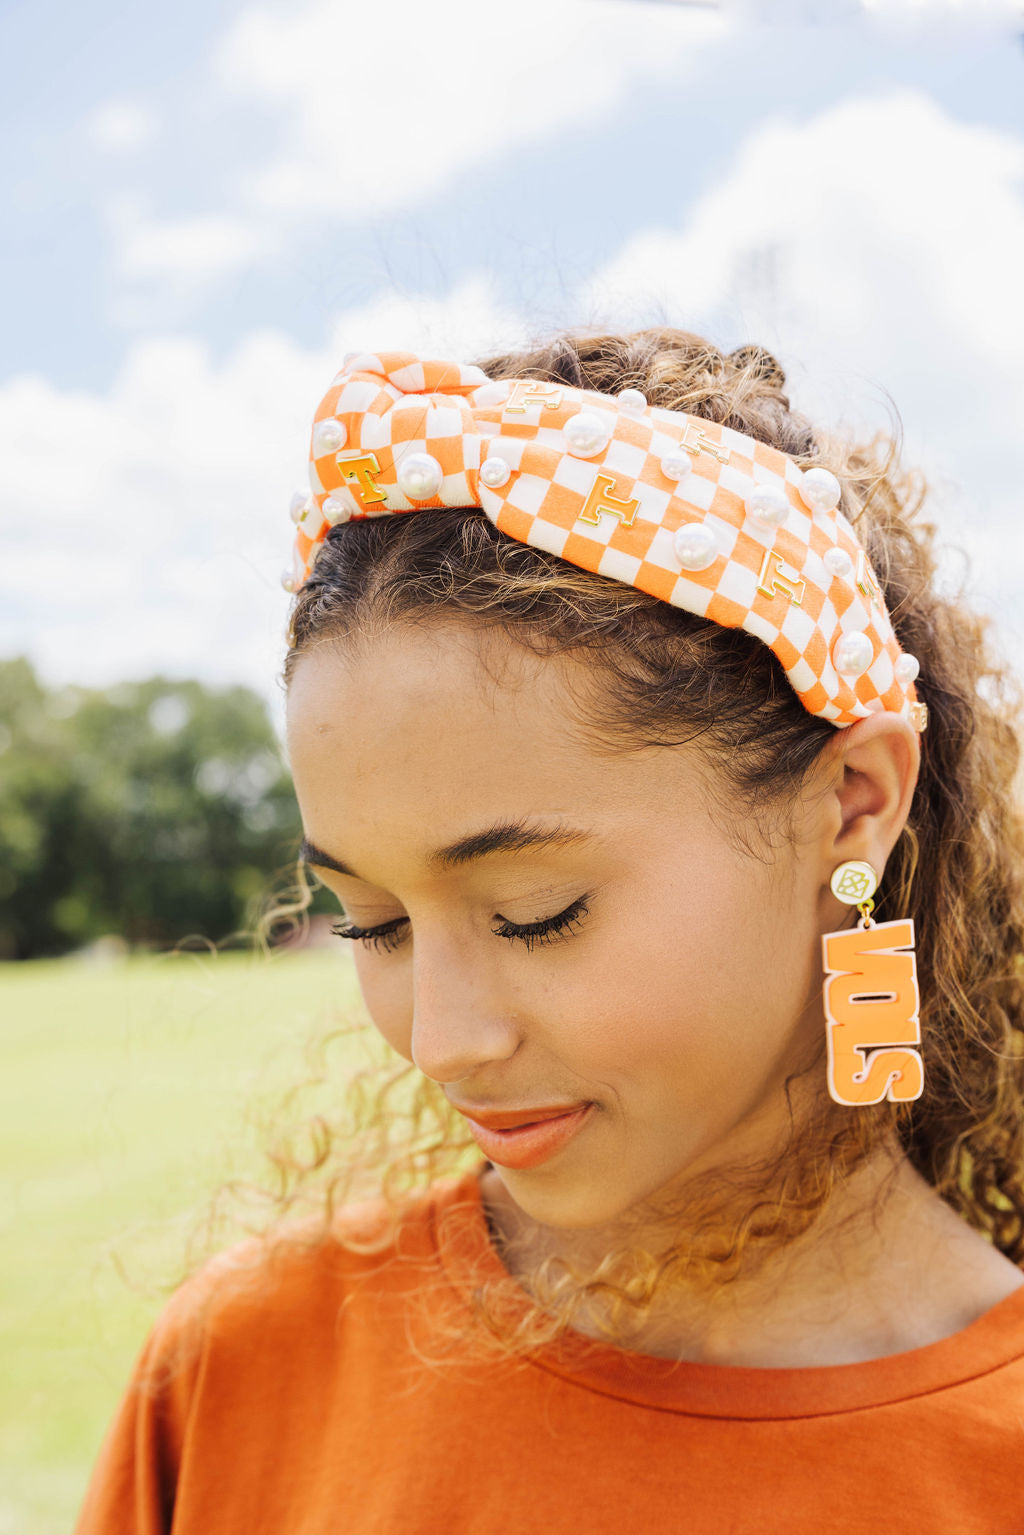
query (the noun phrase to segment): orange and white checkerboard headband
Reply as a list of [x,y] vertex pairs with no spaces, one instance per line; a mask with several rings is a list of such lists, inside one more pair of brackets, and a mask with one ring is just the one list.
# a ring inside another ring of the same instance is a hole
[[292,515],[297,525],[293,564],[283,583],[294,592],[306,581],[329,527],[352,519],[449,507],[481,508],[498,530],[586,569],[623,582],[727,628],[743,628],[770,646],[807,710],[842,727],[880,710],[898,712],[923,731],[928,713],[913,690],[919,662],[901,650],[865,552],[839,507],[842,487],[824,467],[801,470],[789,456],[750,437],[698,417],[649,406],[641,392],[629,388],[615,397],[532,379],[494,381],[473,365],[387,352],[349,356],[316,411],[311,442],[311,496],[293,498]]

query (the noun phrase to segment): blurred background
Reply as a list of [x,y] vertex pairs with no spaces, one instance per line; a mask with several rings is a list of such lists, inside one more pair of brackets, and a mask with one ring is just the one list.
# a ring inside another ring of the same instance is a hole
[[281,745],[290,494],[303,486],[310,416],[346,351],[399,347],[470,359],[569,326],[683,325],[728,348],[756,340],[784,362],[795,402],[825,426],[869,432],[902,423],[904,457],[929,475],[934,516],[950,545],[943,571],[993,617],[998,648],[1014,659],[1024,636],[1024,446],[1024,51],[1021,6],[975,0],[847,0],[763,5],[649,0],[521,0],[494,8],[458,0],[306,0],[131,6],[123,0],[7,0],[0,8],[0,187],[0,1027],[5,1063],[0,1084],[0,1535],[67,1530],[122,1382],[160,1298],[123,1271],[125,1246],[173,1266],[178,1227],[226,1175],[256,1165],[258,1107],[303,1072],[303,1041],[358,1009],[349,963],[322,934],[259,963],[244,935],[295,852],[300,827]]

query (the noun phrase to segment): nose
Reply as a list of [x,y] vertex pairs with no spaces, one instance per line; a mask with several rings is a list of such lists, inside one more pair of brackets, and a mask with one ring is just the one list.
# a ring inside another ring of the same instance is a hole
[[426,1076],[442,1084],[476,1078],[482,1066],[511,1058],[520,1043],[520,1014],[496,970],[483,959],[447,945],[432,945],[421,940],[414,954],[413,1001],[410,1054],[415,1065]]

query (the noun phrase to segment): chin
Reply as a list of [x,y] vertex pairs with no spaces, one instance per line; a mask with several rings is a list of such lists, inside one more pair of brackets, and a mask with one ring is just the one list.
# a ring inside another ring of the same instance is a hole
[[491,1164],[492,1171],[500,1180],[509,1196],[523,1213],[537,1223],[563,1230],[583,1230],[605,1226],[621,1218],[634,1202],[624,1193],[619,1194],[584,1177],[558,1179],[553,1176],[546,1179],[536,1175],[545,1169],[518,1171]]

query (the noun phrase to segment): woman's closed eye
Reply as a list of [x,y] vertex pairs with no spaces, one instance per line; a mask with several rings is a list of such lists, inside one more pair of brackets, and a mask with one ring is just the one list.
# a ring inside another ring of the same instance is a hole
[[[497,914],[495,920],[497,924],[491,931],[497,936],[524,943],[528,951],[538,944],[544,944],[566,938],[579,926],[588,913],[588,895],[579,898],[557,915],[525,924],[515,924]],[[360,941],[365,945],[386,951],[396,949],[408,936],[408,917],[400,917],[372,927],[363,927],[349,923],[333,923],[331,931],[341,938]]]
[[497,915],[495,920],[500,924],[491,930],[498,936],[525,943],[528,951],[536,944],[548,943],[568,937],[572,931],[577,930],[588,912],[587,902],[590,896],[582,896],[555,916],[525,924],[514,924]]

